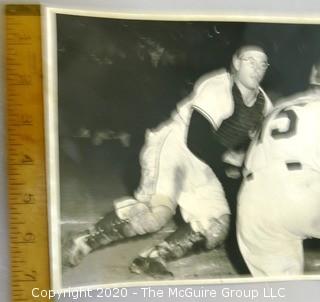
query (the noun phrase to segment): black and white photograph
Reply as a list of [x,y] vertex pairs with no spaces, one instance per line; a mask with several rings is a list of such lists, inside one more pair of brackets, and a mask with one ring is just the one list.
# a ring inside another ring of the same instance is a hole
[[270,20],[244,22],[231,19],[222,20],[179,17],[118,15],[53,12],[47,20],[46,53],[46,119],[50,240],[52,277],[55,287],[64,288],[119,284],[128,285],[163,282],[226,282],[262,280],[320,279],[320,28],[320,24],[284,23],[274,23]]

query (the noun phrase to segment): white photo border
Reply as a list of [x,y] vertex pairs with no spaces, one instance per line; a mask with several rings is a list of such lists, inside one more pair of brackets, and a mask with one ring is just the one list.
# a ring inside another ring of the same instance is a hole
[[[243,16],[239,14],[231,14],[226,12],[217,14],[183,14],[155,12],[151,12],[135,13],[131,12],[125,13],[117,11],[106,11],[88,10],[58,7],[54,6],[42,6],[42,28],[43,66],[45,118],[45,129],[47,184],[48,215],[49,231],[50,268],[51,286],[53,291],[60,292],[70,291],[70,287],[64,288],[62,284],[61,250],[60,217],[59,145],[58,120],[58,90],[57,85],[58,81],[57,60],[57,39],[56,14],[104,18],[131,20],[172,21],[195,21],[238,22],[275,23],[320,25],[320,17],[290,16],[261,15],[251,16]],[[105,287],[123,287],[154,286],[195,285],[210,285],[244,283],[290,281],[311,280],[320,280],[320,275],[302,275],[300,276],[262,277],[244,277],[190,280],[170,280],[162,281],[158,280],[143,282],[127,282],[102,284],[74,287],[71,289],[75,291],[80,290],[95,289]]]

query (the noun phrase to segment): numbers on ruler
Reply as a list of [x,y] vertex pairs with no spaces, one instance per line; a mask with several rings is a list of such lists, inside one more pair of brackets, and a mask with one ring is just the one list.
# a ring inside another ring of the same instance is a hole
[[13,242],[19,244],[32,243],[36,242],[36,235],[32,232],[27,232],[23,234],[20,233],[22,232],[17,232],[21,234],[20,238]]
[[27,232],[23,237],[24,242],[28,243],[32,243],[35,242],[36,237],[35,237],[34,233],[30,232]]
[[24,277],[27,279],[24,281],[37,281],[37,271],[33,270],[29,273],[24,274]]
[[33,124],[33,120],[31,115],[27,114],[24,114],[19,117],[19,121],[21,124],[22,125],[31,125]]
[[21,160],[21,163],[25,165],[33,165],[34,162],[32,158],[27,154],[23,154],[23,156]]
[[24,194],[23,201],[25,204],[30,204],[34,203],[35,199],[34,195],[29,193],[25,193],[27,194]]
[[44,209],[38,202],[45,200],[45,188],[39,184],[38,179],[31,179],[36,177],[42,179],[45,169],[42,157],[44,149],[42,123],[42,85],[41,38],[39,6],[34,15],[29,15],[29,5],[27,18],[20,13],[24,6],[8,6],[12,11],[7,15],[6,44],[6,61],[8,101],[7,105],[8,127],[8,160],[12,181],[9,188],[9,207],[13,209],[9,216],[12,248],[12,295],[14,300],[30,301],[30,287],[28,283],[43,288],[49,287],[48,256],[48,246],[46,245],[47,229],[46,213]]

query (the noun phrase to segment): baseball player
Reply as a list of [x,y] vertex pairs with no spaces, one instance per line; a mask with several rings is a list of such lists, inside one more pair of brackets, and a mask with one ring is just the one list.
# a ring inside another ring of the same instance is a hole
[[267,96],[259,86],[268,66],[267,57],[262,49],[254,46],[242,47],[232,58],[232,72],[221,70],[205,76],[196,83],[193,93],[178,105],[170,120],[162,124],[157,128],[146,132],[145,143],[140,156],[142,175],[140,185],[132,198],[124,198],[114,201],[114,211],[107,214],[90,229],[76,235],[64,245],[63,264],[74,266],[78,264],[84,256],[96,249],[115,241],[158,231],[171,219],[179,205],[185,224],[156,247],[144,252],[135,259],[130,267],[131,271],[138,273],[144,272],[150,274],[170,274],[166,267],[166,262],[182,257],[192,250],[194,246],[200,244],[212,249],[224,241],[228,231],[230,210],[226,198],[223,187],[215,171],[221,168],[222,159],[229,163],[241,166],[243,155],[242,147],[249,143],[249,133],[256,130],[265,114],[269,111],[271,104]]
[[238,203],[237,236],[241,252],[253,276],[298,275],[303,273],[304,266],[303,253],[303,240],[311,237],[320,238],[320,105],[320,62],[312,68],[311,81],[312,87],[307,91],[294,97],[278,106],[266,119],[259,134],[249,149],[245,164],[244,179],[239,195]]

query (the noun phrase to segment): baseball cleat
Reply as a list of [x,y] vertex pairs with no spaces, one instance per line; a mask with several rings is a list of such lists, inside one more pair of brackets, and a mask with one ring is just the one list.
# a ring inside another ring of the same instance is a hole
[[159,257],[147,257],[137,256],[139,257],[135,258],[129,268],[132,273],[141,274],[146,274],[151,276],[155,278],[168,278],[173,277],[173,273],[169,271],[167,267],[166,262],[163,258]]

